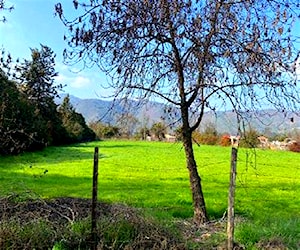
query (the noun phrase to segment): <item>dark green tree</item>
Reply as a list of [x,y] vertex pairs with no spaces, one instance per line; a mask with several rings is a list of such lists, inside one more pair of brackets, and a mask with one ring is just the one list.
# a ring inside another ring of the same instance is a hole
[[156,138],[160,141],[161,141],[165,138],[166,128],[165,124],[164,124],[161,122],[156,122],[158,123],[154,123],[150,129],[150,133],[154,135],[155,135]]
[[62,87],[61,85],[55,85],[54,79],[58,74],[55,70],[55,53],[48,47],[41,44],[41,49],[31,49],[31,60],[25,60],[16,66],[16,78],[19,83],[19,89],[27,98],[30,103],[35,106],[35,113],[43,118],[44,122],[43,135],[41,140],[46,142],[48,144],[60,144],[65,142],[63,140],[65,131],[62,126],[60,118],[57,111],[57,106],[53,100],[57,96],[58,92]]
[[182,126],[182,140],[185,151],[194,207],[194,218],[197,223],[206,222],[208,218],[200,177],[193,150],[192,134],[200,125],[207,110],[215,111],[220,108],[232,109],[240,122],[247,111],[254,111],[263,107],[272,107],[280,111],[299,110],[299,88],[296,74],[298,51],[295,45],[299,38],[293,35],[292,29],[298,17],[300,5],[299,1],[289,0],[284,1],[270,0],[209,0],[205,1],[193,0],[95,0],[78,2],[74,0],[74,6],[78,11],[78,16],[69,20],[64,15],[62,4],[56,4],[56,12],[67,28],[69,33],[65,36],[69,46],[64,53],[66,61],[71,63],[78,62],[90,67],[95,64],[112,78],[111,86],[115,91],[115,98],[148,99],[151,95],[177,107],[180,112]]
[[26,60],[16,67],[18,74],[17,78],[20,82],[20,86],[23,93],[25,93],[29,100],[37,104],[37,106],[43,110],[47,110],[52,108],[52,103],[54,103],[54,98],[57,96],[58,92],[62,87],[61,85],[55,85],[54,78],[59,75],[55,70],[55,55],[53,51],[48,46],[41,45],[41,49],[31,49],[31,60]]
[[58,111],[60,115],[62,122],[63,127],[66,131],[68,139],[71,142],[78,142],[91,141],[95,140],[96,135],[95,134],[86,124],[84,117],[80,114],[76,112],[74,108],[70,102],[70,98],[68,94],[64,99],[62,104],[58,107]]
[[46,141],[43,141],[41,131],[43,132],[42,128],[45,126],[43,119],[34,112],[35,108],[17,88],[17,86],[15,82],[9,80],[5,74],[0,68],[0,154],[16,154],[28,150],[42,149],[45,145]]

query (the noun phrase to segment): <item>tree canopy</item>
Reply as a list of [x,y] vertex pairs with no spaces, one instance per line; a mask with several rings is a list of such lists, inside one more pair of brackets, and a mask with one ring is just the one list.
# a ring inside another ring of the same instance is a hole
[[43,147],[45,142],[41,138],[40,129],[43,125],[42,119],[34,113],[34,108],[28,101],[25,96],[20,93],[15,82],[9,80],[5,74],[0,68],[0,154],[16,154],[28,150],[39,149]]
[[58,95],[58,90],[61,90],[62,85],[55,85],[54,78],[58,74],[55,70],[55,55],[49,47],[42,45],[40,49],[31,49],[31,59],[16,62],[13,68],[13,61],[10,55],[5,56],[5,52],[2,50],[0,61],[0,154],[17,154],[24,151],[42,149],[48,145],[57,145],[91,140],[95,140],[95,134],[88,128],[82,115],[75,112],[68,101],[68,99],[64,102],[58,112],[58,106],[54,100]]
[[298,54],[292,31],[298,20],[299,4],[294,1],[238,1],[227,0],[213,1],[172,1],[159,0],[155,1],[92,1],[81,4],[74,0],[75,8],[83,7],[87,12],[72,21],[65,19],[61,5],[56,6],[57,12],[70,30],[66,38],[70,47],[64,51],[66,60],[74,62],[81,61],[86,65],[95,64],[112,76],[112,85],[118,94],[131,94],[136,97],[154,94],[180,107],[183,104],[197,111],[197,115],[202,112],[202,107],[217,108],[222,104],[231,104],[237,110],[246,110],[272,104],[280,109],[292,106],[298,101],[294,85],[296,83],[295,70]]
[[98,0],[80,2],[73,1],[78,16],[70,21],[64,14],[62,3],[55,4],[56,12],[67,28],[68,32],[64,37],[69,46],[64,52],[65,60],[70,63],[81,63],[87,67],[96,65],[111,77],[110,86],[114,88],[116,97],[128,97],[142,99],[154,96],[174,105],[181,111],[182,137],[186,155],[194,204],[194,214],[197,222],[203,222],[208,220],[199,175],[194,157],[192,143],[192,133],[200,124],[206,110],[232,109],[241,121],[247,111],[273,107],[281,111],[299,109],[299,89],[296,69],[299,65],[299,53],[295,43],[300,39],[294,35],[293,28],[299,21],[298,17],[300,6],[298,1],[252,0],[237,1],[233,0],[173,0],[148,0],[132,1],[114,0],[110,1]]
[[70,98],[68,94],[64,99],[62,103],[58,108],[58,111],[60,115],[62,122],[67,134],[68,140],[71,142],[82,142],[91,141],[95,140],[96,136],[96,135],[86,124],[84,117],[80,114],[76,112],[74,108],[70,102]]
[[41,106],[48,106],[51,101],[58,95],[58,91],[62,89],[61,85],[54,85],[54,78],[59,74],[55,70],[55,58],[56,56],[52,50],[48,47],[42,44],[40,49],[31,49],[31,60],[24,60],[21,64],[16,66],[17,75],[17,79],[19,80],[22,90],[30,100],[37,103]]

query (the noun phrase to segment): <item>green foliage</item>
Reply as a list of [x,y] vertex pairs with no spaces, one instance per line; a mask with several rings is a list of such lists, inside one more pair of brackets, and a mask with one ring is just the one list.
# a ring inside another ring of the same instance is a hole
[[160,141],[162,141],[163,140],[165,136],[164,136],[166,132],[166,128],[165,124],[164,124],[161,122],[156,122],[158,123],[154,123],[150,129],[150,132]]
[[46,144],[53,144],[57,145],[63,143],[65,138],[65,132],[62,126],[57,110],[57,106],[53,100],[57,96],[57,92],[63,87],[60,85],[54,85],[54,79],[58,74],[55,70],[55,54],[49,47],[42,45],[41,46],[40,50],[36,49],[31,49],[31,60],[25,60],[16,66],[16,71],[17,73],[16,78],[19,83],[19,88],[29,101],[35,108],[34,112],[43,119],[44,127],[42,127],[40,132],[44,137],[43,139]]
[[239,144],[241,147],[250,148],[256,148],[258,146],[259,142],[258,138],[260,134],[255,129],[251,128],[249,130],[245,131],[243,135],[240,140]]
[[192,136],[194,140],[195,141],[200,144],[211,145],[216,145],[219,139],[217,130],[215,126],[211,123],[210,123],[206,125],[204,131],[202,132],[194,131]]
[[[280,211],[278,211],[278,215],[274,217],[272,216],[268,217],[263,220],[247,221],[243,223],[237,224],[236,231],[236,239],[246,247],[246,249],[298,249],[300,241],[298,236],[300,232],[299,224],[300,222],[300,218],[296,215],[290,215],[290,217],[284,218],[280,218]],[[263,225],[268,225],[267,227]]]
[[125,220],[118,220],[114,223],[111,223],[111,221],[107,221],[108,224],[105,224],[101,226],[105,228],[105,230],[103,234],[103,240],[105,243],[106,247],[112,246],[113,249],[122,249],[125,245],[129,245],[131,241],[135,238],[138,233],[137,229],[135,225]]
[[[51,249],[56,250],[87,249],[91,249],[91,223],[90,212],[88,208],[90,204],[90,200],[86,199],[80,199],[62,198],[49,201],[49,200],[30,201],[19,203],[13,202],[8,198],[1,198],[1,203],[5,210],[1,210],[0,239],[0,249]],[[97,207],[98,214],[96,235],[97,241],[97,249],[178,249],[174,246],[184,246],[175,233],[167,231],[164,225],[155,224],[151,219],[142,217],[138,210],[124,205],[99,203]],[[70,220],[65,220],[65,218],[70,218]]]
[[64,99],[62,104],[59,106],[58,110],[60,117],[62,121],[62,125],[66,131],[66,136],[70,142],[82,142],[91,141],[95,140],[95,134],[86,124],[84,118],[81,114],[77,113],[71,104],[69,95],[67,95]]
[[111,138],[115,138],[120,136],[120,129],[116,126],[115,126],[104,124],[100,122],[94,122],[90,124],[89,125],[89,126],[93,131],[96,135],[97,139],[104,139]]
[[53,51],[47,46],[41,45],[41,49],[31,49],[31,60],[24,60],[23,62],[16,66],[17,74],[16,78],[19,80],[22,92],[25,93],[29,100],[30,100],[38,106],[43,111],[47,110],[46,108],[51,105],[53,100],[56,95],[57,97],[57,91],[61,89],[62,85],[54,86],[54,79],[58,74],[55,70],[55,55]]
[[[57,111],[57,106],[54,101],[54,97],[57,95],[57,91],[61,86],[54,86],[54,77],[58,75],[54,68],[55,62],[54,60],[55,56],[53,52],[49,47],[41,45],[41,49],[32,49],[31,60],[25,60],[21,63],[17,60],[16,65],[13,70],[12,65],[12,59],[9,54],[6,59],[4,51],[1,55],[1,66],[6,73],[1,72],[2,98],[1,102],[2,106],[1,114],[3,119],[11,124],[6,124],[7,129],[2,131],[2,136],[6,135],[6,143],[1,143],[2,148],[1,153],[7,154],[14,153],[19,153],[23,151],[41,149],[48,145],[58,145],[66,142],[65,131]],[[8,80],[9,77],[14,80]]]
[[[0,249],[26,249],[26,247],[27,246],[34,246],[34,249],[45,249],[45,246],[52,246],[54,243],[57,234],[55,230],[52,225],[48,222],[44,220],[33,220],[23,225],[20,221],[16,220],[12,220],[7,222],[3,221],[0,226]],[[29,249],[33,247],[29,247]]]
[[0,154],[16,154],[24,151],[25,150],[34,150],[43,148],[46,142],[43,138],[43,134],[40,132],[42,127],[46,125],[42,119],[34,112],[34,108],[24,95],[21,94],[17,88],[15,82],[8,80],[3,71],[0,71],[0,146]]
[[[54,85],[54,77],[58,75],[55,69],[55,56],[52,50],[48,46],[41,45],[41,49],[32,49],[31,60],[25,60],[21,63],[17,62],[14,71],[11,66],[12,60],[9,54],[5,60],[4,50],[1,55],[0,71],[0,154],[17,154],[25,151],[42,149],[49,145],[59,145],[68,143],[90,141],[95,139],[95,134],[86,124],[82,115],[78,113],[70,106],[69,99],[65,100],[62,107],[58,111],[54,99],[57,95],[57,91],[61,89],[61,85]],[[10,81],[9,76],[14,79]]]
[[134,137],[135,139],[139,139],[146,140],[146,137],[150,135],[150,130],[148,128],[144,127],[145,128],[140,128],[140,130],[136,133]]

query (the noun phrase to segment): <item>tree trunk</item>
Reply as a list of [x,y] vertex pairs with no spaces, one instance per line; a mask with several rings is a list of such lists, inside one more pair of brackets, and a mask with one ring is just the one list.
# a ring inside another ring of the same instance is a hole
[[201,184],[201,179],[198,173],[197,168],[196,162],[194,156],[192,141],[192,136],[191,132],[187,132],[186,134],[184,131],[183,136],[183,143],[185,151],[188,171],[189,171],[190,185],[192,195],[194,210],[194,219],[197,224],[202,224],[208,221],[208,218]]

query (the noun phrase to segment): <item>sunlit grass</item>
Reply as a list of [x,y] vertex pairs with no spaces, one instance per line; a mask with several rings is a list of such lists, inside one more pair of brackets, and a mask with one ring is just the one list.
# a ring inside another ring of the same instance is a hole
[[[42,197],[49,198],[65,196],[91,198],[92,182],[93,156],[94,147],[98,146],[100,151],[99,170],[99,199],[108,202],[118,202],[145,209],[146,212],[159,219],[185,218],[191,217],[193,213],[188,174],[186,167],[184,152],[181,144],[171,143],[120,141],[103,141],[62,147],[50,147],[41,152],[27,153],[18,156],[0,157],[0,195],[7,195],[11,193],[18,193],[31,192]],[[279,237],[292,248],[297,248],[300,231],[300,179],[299,175],[300,163],[300,155],[296,153],[278,151],[248,150],[240,149],[238,157],[238,169],[235,210],[238,216],[242,217],[244,222],[239,223],[236,231],[237,239],[249,247],[254,246],[257,241],[266,238]],[[215,219],[222,217],[227,208],[227,197],[229,181],[230,155],[230,148],[202,145],[194,148],[200,174],[202,179],[203,189],[210,218]]]

